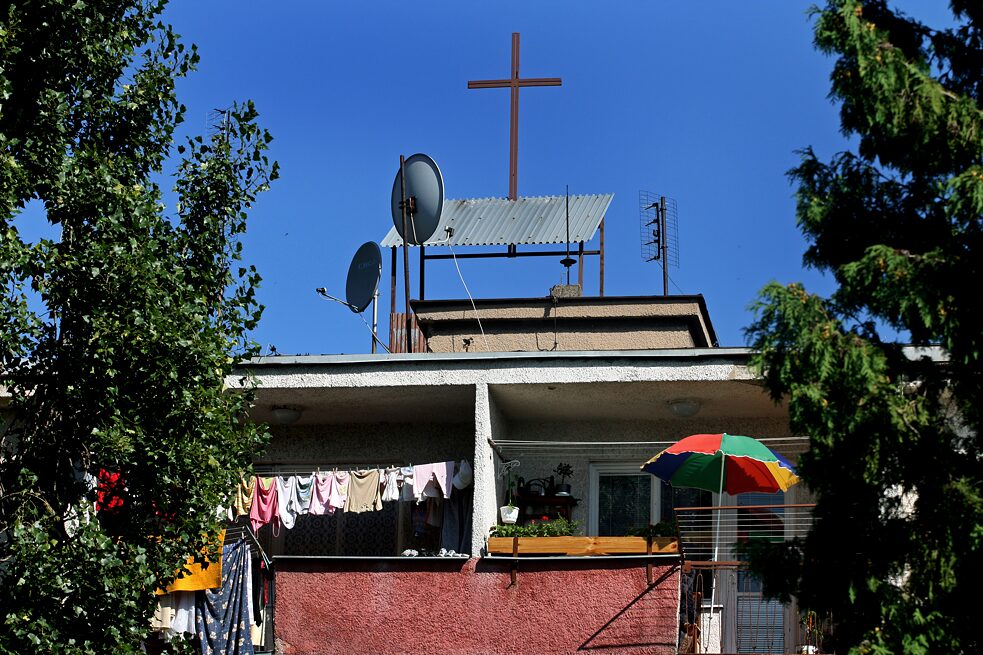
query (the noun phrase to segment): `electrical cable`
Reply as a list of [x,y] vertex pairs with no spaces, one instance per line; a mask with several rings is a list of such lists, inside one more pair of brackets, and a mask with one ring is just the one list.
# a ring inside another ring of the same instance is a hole
[[387,354],[392,354],[388,347],[380,340],[365,319],[363,313],[358,311],[354,306],[343,300],[327,294],[325,288],[317,288],[315,291],[321,299],[334,301],[346,306],[354,313],[358,315],[375,342],[385,350]]
[[475,303],[464,278],[458,263],[455,252],[449,242],[450,237],[448,235],[448,247],[452,255],[453,262],[471,303],[473,308],[478,325],[480,331],[485,345],[486,351],[488,351],[489,347],[486,336],[482,327],[479,314]]

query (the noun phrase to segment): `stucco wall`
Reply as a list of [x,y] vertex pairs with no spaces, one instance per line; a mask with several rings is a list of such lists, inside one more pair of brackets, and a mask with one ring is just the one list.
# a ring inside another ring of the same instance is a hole
[[694,348],[694,341],[688,325],[682,321],[670,321],[656,327],[635,328],[583,322],[572,325],[568,322],[554,326],[552,322],[542,321],[540,325],[522,325],[494,326],[494,332],[487,325],[483,335],[476,326],[458,325],[432,328],[426,344],[431,352],[535,352],[544,350],[567,351],[592,351],[667,348]]
[[464,459],[472,460],[474,452],[474,424],[426,424],[378,423],[380,424],[276,426],[271,427],[272,439],[269,447],[262,457],[258,457],[253,461],[258,465],[272,464],[311,463],[325,467],[365,464],[381,466],[392,464],[405,465]]
[[614,655],[675,653],[677,636],[679,576],[677,567],[655,567],[655,586],[647,587],[644,566],[626,562],[521,562],[515,587],[511,588],[507,564],[473,559],[462,562],[420,562],[278,561],[276,571],[277,604],[275,626],[278,652],[287,655],[313,655],[354,652],[377,655],[523,653],[550,654],[592,652]]

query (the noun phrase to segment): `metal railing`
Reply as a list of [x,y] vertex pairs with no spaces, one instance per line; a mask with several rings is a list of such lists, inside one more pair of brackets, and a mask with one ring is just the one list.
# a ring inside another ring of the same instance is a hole
[[777,542],[805,536],[811,528],[813,504],[788,504],[784,505],[741,505],[706,507],[684,507],[675,509],[681,555],[685,562],[697,567],[737,566],[741,564],[741,546],[755,540]]

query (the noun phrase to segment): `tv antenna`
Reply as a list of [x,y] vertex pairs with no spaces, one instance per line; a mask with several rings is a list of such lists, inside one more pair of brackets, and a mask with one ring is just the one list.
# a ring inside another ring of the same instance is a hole
[[677,204],[675,200],[653,192],[639,191],[641,254],[643,261],[661,261],[663,271],[663,295],[668,296],[668,286],[669,280],[668,271],[669,265],[679,268],[678,219]]
[[403,240],[404,259],[405,323],[407,354],[412,352],[410,297],[409,259],[408,248],[409,244],[421,246],[433,235],[439,223],[444,201],[444,187],[442,175],[435,161],[427,155],[418,153],[408,158],[400,155],[400,166],[394,181],[391,197],[391,212],[395,228]]
[[378,310],[378,286],[382,269],[382,256],[380,246],[374,242],[366,242],[356,251],[349,268],[346,284],[346,299],[342,300],[328,294],[325,288],[319,288],[315,291],[323,297],[347,306],[352,312],[361,315],[371,302],[373,307],[372,324],[370,330],[372,334],[371,353],[376,354],[376,344],[381,343],[377,336]]

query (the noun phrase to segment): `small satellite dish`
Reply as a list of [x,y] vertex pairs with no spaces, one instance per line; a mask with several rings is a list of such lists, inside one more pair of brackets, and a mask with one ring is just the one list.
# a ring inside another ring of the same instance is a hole
[[376,293],[382,270],[382,253],[379,245],[374,242],[365,242],[356,252],[349,267],[346,286],[346,301],[353,312],[360,313],[368,307]]
[[444,198],[444,186],[441,173],[435,161],[425,154],[415,154],[405,160],[403,167],[406,179],[405,194],[407,199],[414,198],[415,212],[407,214],[407,235],[403,235],[402,211],[400,210],[402,174],[398,171],[393,185],[391,203],[392,218],[397,231],[401,237],[405,237],[407,243],[413,245],[422,245],[433,235],[439,224]]

